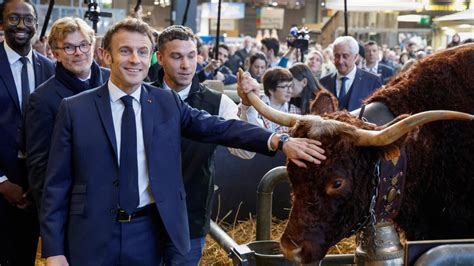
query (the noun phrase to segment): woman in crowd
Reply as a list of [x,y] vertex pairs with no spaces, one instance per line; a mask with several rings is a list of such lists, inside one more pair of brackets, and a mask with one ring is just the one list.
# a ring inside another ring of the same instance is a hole
[[[298,114],[302,114],[300,108],[290,103],[293,87],[293,77],[290,71],[284,68],[279,67],[275,67],[267,70],[264,74],[262,78],[264,93],[261,97],[262,101],[271,107],[282,112]],[[265,128],[277,133],[284,133],[288,132],[289,128],[274,123],[259,115],[253,106],[249,106],[241,105],[241,112],[240,116],[241,120],[247,121],[254,124],[258,124]]]
[[250,56],[249,59],[249,65],[248,70],[252,77],[258,81],[260,83],[261,83],[261,79],[267,68],[268,64],[268,62],[265,55],[261,52],[256,52]]
[[322,76],[322,67],[324,60],[322,53],[316,50],[313,50],[308,53],[306,60],[306,64],[310,69],[316,79],[320,79]]
[[291,104],[296,106],[300,109],[302,114],[306,114],[310,112],[309,111],[310,102],[314,97],[315,95],[322,87],[316,79],[314,78],[313,73],[307,65],[302,63],[297,63],[292,66],[289,70],[293,77],[293,83]]

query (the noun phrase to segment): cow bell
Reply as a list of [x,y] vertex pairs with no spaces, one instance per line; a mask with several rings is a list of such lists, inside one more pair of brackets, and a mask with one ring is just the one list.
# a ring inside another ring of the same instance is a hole
[[403,248],[400,242],[399,236],[395,228],[391,222],[382,222],[376,224],[374,227],[370,225],[365,226],[358,232],[356,240],[358,245],[355,252],[355,264],[361,266],[363,265],[368,266],[386,266],[403,265],[403,257],[404,253]]

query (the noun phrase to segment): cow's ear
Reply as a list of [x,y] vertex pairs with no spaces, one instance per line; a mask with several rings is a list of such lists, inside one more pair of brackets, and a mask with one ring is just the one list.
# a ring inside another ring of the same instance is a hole
[[322,115],[326,113],[331,113],[337,111],[338,107],[338,102],[336,97],[330,92],[324,89],[320,89],[316,94],[315,99],[311,102],[310,109],[310,113],[314,115]]

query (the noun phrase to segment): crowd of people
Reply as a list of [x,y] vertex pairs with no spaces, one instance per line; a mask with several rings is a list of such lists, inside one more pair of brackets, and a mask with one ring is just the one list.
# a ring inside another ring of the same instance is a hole
[[[79,18],[65,17],[55,21],[47,37],[36,39],[38,16],[35,5],[30,0],[7,0],[2,3],[0,24],[4,31],[4,40],[0,44],[0,108],[0,265],[20,266],[34,265],[38,236],[42,238],[42,253],[48,265],[197,265],[200,261],[209,227],[214,189],[214,154],[217,145],[227,146],[232,154],[244,159],[251,159],[256,152],[273,156],[279,149],[299,167],[321,163],[326,157],[319,141],[288,136],[288,129],[265,119],[248,103],[246,97],[239,103],[205,85],[204,80],[218,80],[227,85],[236,84],[238,94],[244,96],[249,90],[245,84],[258,84],[252,88],[266,104],[284,113],[309,114],[311,101],[319,90],[328,89],[339,102],[340,109],[355,110],[361,106],[362,100],[391,79],[394,74],[405,69],[411,60],[419,60],[432,52],[427,48],[420,50],[409,45],[404,51],[398,47],[390,48],[371,41],[362,44],[350,36],[339,37],[325,49],[315,43],[306,51],[300,63],[302,50],[286,46],[274,38],[265,38],[258,42],[246,35],[241,45],[220,44],[214,58],[211,46],[202,42],[189,28],[177,25],[170,26],[158,33],[138,18],[126,18],[111,26],[100,40],[88,24]],[[247,70],[247,75],[236,75],[240,68]]]

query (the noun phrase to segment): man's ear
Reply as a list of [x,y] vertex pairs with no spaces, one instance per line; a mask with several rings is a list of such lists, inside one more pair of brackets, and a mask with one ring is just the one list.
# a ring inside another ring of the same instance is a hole
[[113,63],[113,59],[111,53],[107,49],[103,49],[103,59],[105,63],[105,64],[110,66]]
[[158,61],[159,64],[162,65],[163,65],[163,57],[162,53],[158,50],[156,53],[156,57]]

